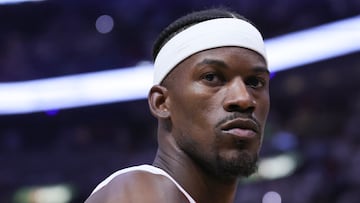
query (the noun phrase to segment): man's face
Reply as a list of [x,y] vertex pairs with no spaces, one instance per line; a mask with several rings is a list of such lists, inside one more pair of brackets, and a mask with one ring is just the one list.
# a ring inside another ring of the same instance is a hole
[[171,113],[172,133],[180,150],[184,152],[201,167],[211,175],[223,178],[232,178],[240,176],[247,176],[256,171],[256,163],[262,140],[264,128],[269,109],[269,73],[266,67],[265,60],[259,55],[251,50],[235,47],[223,47],[204,51],[195,54],[185,60],[172,71],[165,82],[168,87],[169,98],[169,108]]

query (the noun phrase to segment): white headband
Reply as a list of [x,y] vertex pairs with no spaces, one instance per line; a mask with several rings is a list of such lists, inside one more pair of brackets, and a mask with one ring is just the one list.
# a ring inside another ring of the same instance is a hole
[[175,66],[188,57],[200,51],[218,47],[233,46],[241,47],[250,49],[258,53],[264,57],[265,61],[267,61],[266,53],[263,39],[259,31],[251,24],[243,20],[235,18],[216,18],[218,19],[209,20],[193,25],[177,34],[172,38],[162,47],[157,56],[154,63],[154,84],[160,84],[167,75]]

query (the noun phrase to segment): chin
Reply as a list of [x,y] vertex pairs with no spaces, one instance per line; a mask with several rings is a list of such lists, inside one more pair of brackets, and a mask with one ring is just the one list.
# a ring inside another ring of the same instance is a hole
[[257,169],[258,155],[254,155],[247,151],[241,151],[236,153],[236,156],[233,156],[229,158],[224,158],[218,157],[218,164],[217,175],[227,179],[232,178],[248,177],[257,171]]

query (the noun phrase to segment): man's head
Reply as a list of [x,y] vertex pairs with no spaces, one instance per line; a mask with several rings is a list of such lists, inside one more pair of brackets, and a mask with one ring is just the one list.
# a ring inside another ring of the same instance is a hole
[[175,141],[177,149],[183,152],[209,174],[224,179],[250,175],[255,171],[257,158],[261,145],[264,128],[269,108],[269,75],[263,41],[259,32],[245,19],[237,14],[222,10],[215,9],[192,13],[176,21],[167,27],[160,35],[154,46],[155,69],[154,84],[149,95],[149,103],[151,111],[159,119],[159,148],[163,144],[161,140],[170,137]]

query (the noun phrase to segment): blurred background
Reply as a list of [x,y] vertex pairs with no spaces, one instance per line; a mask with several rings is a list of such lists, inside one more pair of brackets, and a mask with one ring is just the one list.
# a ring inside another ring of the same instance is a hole
[[[218,6],[226,6],[244,15],[256,24],[267,39],[360,15],[360,0],[296,0],[292,1],[280,0],[175,0],[169,1],[151,0],[87,0],[45,0],[40,1],[11,4],[0,1],[0,86],[16,82],[59,77],[108,70],[117,70],[127,67],[133,67],[145,61],[151,61],[151,46],[160,31],[169,23],[180,16],[191,11]],[[240,203],[278,203],[283,202],[300,203],[359,203],[360,196],[360,50],[346,54],[272,73],[271,89],[271,110],[265,135],[259,172],[250,178],[241,182],[236,200]],[[151,163],[156,151],[156,121],[150,114],[145,98],[87,106],[0,115],[0,203],[79,203],[84,201],[98,183],[113,172],[121,168],[142,163]],[[12,92],[1,89],[0,104]],[[353,27],[360,30],[360,23]],[[94,85],[101,88],[102,82]]]

